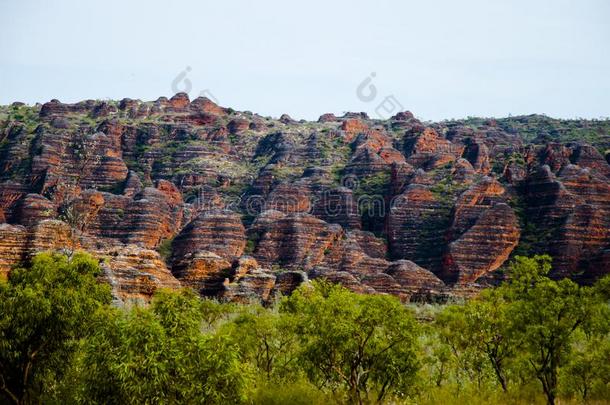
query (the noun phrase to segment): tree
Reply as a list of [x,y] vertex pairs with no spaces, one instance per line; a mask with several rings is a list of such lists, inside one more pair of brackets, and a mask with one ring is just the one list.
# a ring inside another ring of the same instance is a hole
[[414,383],[418,368],[417,349],[418,328],[412,315],[396,298],[388,296],[355,294],[340,286],[316,281],[312,286],[303,286],[281,302],[280,307],[281,312],[293,314],[297,319],[297,332],[301,338],[303,363],[309,379],[320,388],[327,387],[336,393],[345,388],[349,402],[361,404],[374,393],[379,403],[389,394],[400,396],[407,395]]
[[200,299],[190,290],[185,289],[178,292],[157,291],[149,308],[136,307],[129,310],[110,309],[105,316],[99,318],[95,333],[86,343],[81,367],[82,375],[80,401],[123,404],[128,403],[204,403],[208,404],[239,403],[244,402],[248,376],[240,366],[237,349],[225,335],[202,333],[204,317]]
[[569,395],[578,395],[586,402],[591,399],[595,399],[602,400],[610,397],[610,335],[588,335],[580,333],[576,342],[575,347],[570,356],[566,365],[560,369],[560,380],[563,393]]
[[6,400],[18,404],[40,401],[61,380],[69,366],[80,340],[90,333],[95,312],[111,302],[110,286],[99,283],[96,277],[101,272],[97,261],[85,253],[77,253],[70,258],[60,254],[42,253],[33,258],[30,266],[14,269],[7,282],[0,282],[0,394]]
[[591,290],[591,300],[589,304],[591,315],[583,325],[582,330],[578,331],[567,365],[560,369],[560,378],[563,393],[569,395],[577,394],[586,402],[591,399],[604,399],[610,397],[610,308],[607,304],[610,297],[610,275],[597,281]]
[[262,373],[267,381],[295,381],[299,376],[299,367],[297,367],[299,341],[295,331],[296,327],[293,314],[284,313],[280,314],[256,305],[248,308],[228,325],[226,331],[232,338],[240,349],[243,361],[254,365],[257,370]]
[[460,306],[448,306],[438,319],[437,324],[440,328],[441,338],[448,343],[454,355],[461,358],[462,367],[474,371],[480,381],[482,370],[481,362],[486,362],[492,371],[496,380],[504,392],[508,392],[510,362],[514,357],[520,345],[520,337],[512,331],[512,324],[508,318],[508,312],[509,304],[499,290],[485,290],[480,296],[473,299]]
[[540,381],[548,403],[554,405],[557,394],[559,368],[566,364],[572,349],[573,337],[578,328],[590,321],[594,314],[596,307],[591,288],[579,286],[567,278],[559,281],[551,280],[548,276],[551,266],[551,258],[547,256],[535,256],[531,258],[517,256],[509,269],[510,281],[499,289],[511,302],[508,315],[516,333],[521,334],[526,359],[534,376]]

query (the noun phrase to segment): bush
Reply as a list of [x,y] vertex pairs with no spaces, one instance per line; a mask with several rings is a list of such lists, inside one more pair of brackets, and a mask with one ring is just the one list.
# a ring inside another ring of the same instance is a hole
[[190,290],[158,290],[148,305],[119,308],[111,307],[110,288],[96,279],[101,272],[96,260],[82,252],[69,256],[45,253],[36,256],[28,266],[13,270],[8,280],[0,283],[0,403],[191,403],[316,404],[329,403],[504,404],[555,403],[558,397],[565,401],[604,402],[610,395],[610,306],[610,278],[601,279],[594,287],[581,287],[569,280],[555,281],[548,277],[552,262],[548,256],[516,257],[507,271],[508,281],[461,304],[418,308],[417,321],[410,307],[387,295],[360,295],[321,280],[304,285],[274,306],[228,304],[201,298]]
[[100,268],[96,260],[84,253],[77,253],[70,257],[58,254],[42,253],[33,258],[30,266],[13,269],[7,282],[0,282],[0,398],[4,398],[5,402],[26,403],[42,401],[46,397],[54,395],[58,384],[62,382],[78,348],[79,341],[94,332],[94,314],[101,308],[111,302],[110,286],[97,282],[96,276],[100,274]]

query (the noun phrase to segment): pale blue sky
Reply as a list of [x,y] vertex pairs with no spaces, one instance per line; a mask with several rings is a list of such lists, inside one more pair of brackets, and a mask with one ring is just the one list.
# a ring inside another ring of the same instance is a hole
[[[394,95],[401,104],[421,118],[434,120],[469,116],[505,116],[509,114],[543,113],[558,117],[610,117],[610,2],[606,0],[532,0],[318,1],[169,1],[0,0],[0,104],[18,100],[30,103],[59,99],[67,103],[90,98],[139,98],[147,101],[172,94],[172,80],[190,66],[191,99],[206,89],[225,106],[276,116],[285,112],[296,118],[314,119],[324,112],[365,111],[372,113],[385,96]],[[377,74],[372,81],[378,96],[368,103],[356,97],[356,87],[372,72]]]

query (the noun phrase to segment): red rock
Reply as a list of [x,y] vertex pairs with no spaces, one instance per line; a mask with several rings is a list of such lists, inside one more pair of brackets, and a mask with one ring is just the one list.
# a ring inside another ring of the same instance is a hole
[[[545,117],[513,117],[509,120],[454,121],[424,124],[406,110],[384,122],[370,119],[363,113],[348,113],[340,118],[328,113],[320,117],[320,123],[296,121],[285,115],[278,120],[222,108],[203,96],[190,102],[185,93],[151,102],[124,99],[120,103],[90,100],[68,105],[54,100],[42,106],[13,105],[28,118],[0,122],[0,222],[26,224],[0,244],[0,271],[42,249],[86,248],[100,255],[117,255],[115,268],[106,270],[117,300],[147,300],[156,287],[179,283],[152,249],[177,235],[171,260],[172,271],[204,294],[270,302],[278,293],[288,293],[303,281],[305,272],[343,282],[356,292],[397,294],[402,300],[442,300],[475,293],[479,283],[491,283],[500,273],[494,270],[509,255],[517,234],[514,213],[503,204],[510,200],[524,225],[523,246],[530,254],[547,252],[554,256],[554,277],[569,277],[587,284],[604,273],[610,248],[609,159],[598,152],[609,148],[603,134],[593,147],[579,142],[560,144],[546,140],[570,136],[564,124]],[[224,206],[243,209],[247,232],[239,214],[217,214]],[[248,248],[261,263],[241,257],[248,233]],[[494,173],[504,172],[500,181],[484,177],[493,165]],[[453,284],[444,286],[434,273]],[[413,260],[408,262],[389,262],[389,258]],[[534,142],[526,140],[533,133],[540,134]],[[71,224],[51,220],[59,216]],[[262,212],[267,207],[283,212]],[[356,194],[363,210],[357,211]]]
[[541,163],[550,167],[553,172],[557,172],[564,166],[570,163],[570,157],[572,153],[572,150],[566,146],[558,143],[551,143],[546,145],[544,149],[539,152],[539,159]]
[[427,186],[411,184],[404,193],[394,199],[388,215],[388,236],[390,255],[393,259],[408,259],[432,271],[440,271],[441,258],[445,244],[444,234],[449,222],[449,209],[440,199],[431,192]]
[[567,215],[554,223],[560,224],[549,246],[549,250],[554,259],[553,276],[558,277],[575,276],[587,267],[589,260],[597,255],[610,244],[610,184],[594,169],[583,169],[574,165],[568,165],[562,169],[557,179],[571,196],[570,201],[573,205],[565,206],[563,211]]
[[189,106],[190,102],[188,94],[182,92],[174,95],[169,101],[169,105],[173,110],[177,111],[184,110]]
[[112,286],[112,293],[116,301],[123,304],[129,301],[149,301],[155,291],[159,288],[179,288],[180,284],[169,271],[157,252],[132,245],[127,245],[94,251],[95,255],[101,259],[101,266],[104,272],[102,278]]
[[478,182],[462,193],[456,202],[453,212],[453,222],[450,229],[450,239],[455,239],[464,233],[469,227],[473,225],[483,212],[493,207],[496,203],[505,202],[504,198],[505,190],[497,180],[488,177],[484,177]]
[[445,285],[442,281],[431,272],[423,268],[408,260],[399,260],[391,264],[384,272],[390,275],[395,280],[400,287],[400,292],[404,300],[411,301],[428,302],[436,300],[440,298],[444,295]]
[[461,158],[456,161],[452,167],[452,172],[453,170],[452,176],[455,180],[462,183],[467,184],[471,183],[473,178],[475,174],[475,169],[468,160]]
[[518,220],[513,211],[509,206],[503,203],[497,203],[490,208],[482,212],[474,224],[456,240],[449,244],[447,253],[443,259],[443,274],[445,279],[459,283],[469,283],[484,275],[497,269],[505,262],[519,241],[520,231],[518,224]]
[[331,271],[324,269],[316,269],[311,275],[311,279],[324,279],[330,282],[339,284],[353,292],[364,294],[373,294],[377,292],[374,289],[368,285],[362,284],[358,278],[348,272],[342,271]]
[[421,133],[416,133],[416,135],[407,134],[405,138],[405,154],[407,157],[407,162],[415,167],[424,167],[432,165],[436,167],[442,166],[448,162],[456,160],[463,155],[464,146],[460,145],[455,145],[443,138],[432,128],[427,128]]
[[51,251],[73,251],[82,248],[81,241],[76,231],[66,223],[58,220],[43,220],[28,230],[28,235],[27,254],[30,256],[38,252]]
[[39,134],[40,154],[33,157],[32,164],[32,173],[35,177],[44,179],[43,192],[59,184],[63,186],[71,185],[75,188],[85,188],[112,187],[126,179],[128,170],[121,156],[120,145],[117,145],[115,140],[102,132],[98,132],[84,136],[77,133],[68,133],[64,131],[58,133],[41,130]]
[[250,121],[249,128],[250,130],[258,132],[261,132],[267,129],[267,125],[264,121],[260,120],[255,120],[251,122]]
[[289,213],[310,212],[312,208],[311,203],[311,189],[302,183],[287,183],[285,182],[278,185],[270,192],[265,205],[265,209],[276,210],[285,213]]
[[348,142],[352,140],[357,134],[363,133],[369,130],[369,126],[364,122],[360,120],[356,119],[347,119],[342,122],[341,130],[345,131],[346,135],[346,141]]
[[610,165],[598,150],[589,145],[580,144],[575,149],[571,157],[571,161],[579,166],[588,168],[610,179]]
[[233,134],[238,134],[243,132],[249,129],[250,125],[250,121],[240,118],[235,118],[228,123],[227,127],[230,133]]
[[317,122],[321,123],[330,122],[334,122],[339,120],[334,114],[330,113],[325,113],[320,116]]
[[269,267],[274,264],[289,268],[295,268],[309,270],[322,261],[325,253],[342,234],[341,226],[329,224],[309,214],[292,214],[286,215],[276,211],[265,211],[259,215],[248,232],[249,238],[257,241],[253,256],[264,266]]
[[0,224],[0,279],[6,279],[11,269],[23,259],[26,252],[27,230],[22,226],[16,226],[3,223],[4,224]]
[[400,112],[395,115],[396,116],[391,117],[391,120],[402,121],[406,121],[410,120],[414,118],[414,115],[409,111],[403,111],[405,112]]
[[391,165],[391,182],[390,180],[391,188],[390,192],[392,196],[400,194],[410,182],[415,172],[414,168],[410,164],[406,163],[395,163]]
[[65,104],[55,99],[54,99],[49,102],[44,104],[43,105],[40,111],[40,117],[48,117],[56,115],[63,115],[77,113],[88,113],[92,109],[95,104],[94,100],[90,100],[74,104]]
[[91,113],[91,117],[95,118],[104,117],[105,117],[112,114],[117,112],[117,108],[114,106],[108,103],[103,101],[98,104],[92,109]]
[[272,274],[269,270],[258,267],[254,267],[242,272],[242,275],[239,279],[232,282],[225,281],[222,296],[224,299],[235,302],[246,303],[258,301],[268,302],[272,297],[272,293],[276,280],[276,276]]
[[272,295],[276,295],[280,294],[283,296],[289,295],[297,288],[302,284],[308,282],[308,278],[305,272],[297,270],[293,270],[289,271],[286,271],[276,274],[275,284],[271,293]]
[[165,180],[158,180],[155,188],[165,195],[167,202],[172,206],[177,206],[183,202],[182,195],[179,190],[172,182]]
[[230,276],[231,266],[231,262],[220,256],[212,252],[202,250],[198,250],[193,253],[188,253],[176,257],[172,268],[172,272],[182,285],[192,288],[199,293],[205,296],[218,296],[224,289],[223,284],[225,279]]
[[21,224],[25,226],[34,226],[36,223],[45,219],[50,219],[55,217],[57,213],[56,208],[51,201],[38,194],[29,194],[19,201],[18,216]]
[[397,282],[391,275],[384,273],[377,273],[375,274],[368,275],[362,278],[361,283],[373,289],[377,293],[381,293],[393,295],[398,296],[402,301],[406,300],[403,290]]
[[120,101],[119,105],[119,109],[122,110],[130,110],[134,108],[138,109],[137,108],[139,104],[139,101],[128,98],[125,98]]
[[374,235],[373,233],[364,231],[356,230],[348,232],[348,238],[353,238],[357,243],[364,253],[372,258],[385,259],[387,255],[388,251],[387,244],[385,240]]
[[[78,226],[80,230],[92,235],[103,238],[111,238],[118,242],[127,237],[128,231],[125,226],[126,213],[128,212],[128,206],[133,200],[129,197],[107,193],[101,193],[94,190],[86,190],[72,204],[78,215]],[[131,215],[127,218],[132,221]]]
[[354,200],[352,190],[345,187],[339,187],[337,188],[324,190],[313,209],[313,214],[317,217],[327,222],[338,224],[347,229],[361,229],[361,222],[356,201]]
[[240,217],[237,213],[227,210],[212,210],[203,212],[186,226],[182,230],[174,239],[172,244],[173,250],[173,256],[176,260],[189,254],[194,254],[201,251],[207,251],[216,254],[224,259],[231,261],[240,256],[243,252],[245,245],[245,230]]
[[475,141],[470,143],[469,143],[464,153],[467,160],[471,163],[473,167],[476,172],[484,174],[488,174],[491,170],[489,154],[489,150],[487,146],[483,142],[479,141]]
[[513,162],[506,165],[503,172],[503,178],[508,182],[512,184],[516,184],[526,179],[527,173],[526,169],[522,166]]
[[178,231],[182,221],[183,211],[181,206],[175,205],[172,194],[168,195],[161,191],[155,188],[147,187],[140,193],[135,196],[133,201],[128,204],[125,210],[124,217],[121,226],[124,231],[124,235],[123,239],[125,243],[141,245],[148,248],[155,248],[163,240],[173,237]]
[[142,183],[138,175],[133,171],[129,171],[123,190],[123,195],[131,198],[142,191],[143,187]]
[[[22,185],[13,181],[7,181],[0,183],[0,209],[4,212],[5,221],[11,221],[15,215],[14,214],[18,209],[18,202],[28,193],[28,187]],[[19,219],[17,215],[16,221]]]
[[357,237],[355,233],[349,233],[343,238],[335,242],[332,247],[328,248],[325,252],[324,257],[318,267],[336,271],[344,271],[354,275],[359,279],[371,275],[378,274],[384,271],[390,263],[382,257],[371,257],[364,251],[371,247],[362,242],[364,238]]
[[295,124],[296,122],[295,120],[291,118],[288,114],[282,114],[279,119],[279,120],[281,123],[289,125],[290,124]]
[[347,112],[341,117],[344,119],[354,119],[369,120],[368,114],[365,112]]
[[208,98],[206,97],[198,97],[190,103],[190,108],[195,111],[222,116],[227,114],[225,109],[219,106]]

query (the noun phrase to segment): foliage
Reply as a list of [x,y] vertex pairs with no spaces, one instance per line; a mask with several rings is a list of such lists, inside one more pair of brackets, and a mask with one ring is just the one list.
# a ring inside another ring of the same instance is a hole
[[[609,320],[607,298],[605,291],[607,280],[600,282],[597,287],[582,287],[567,279],[557,281],[549,278],[548,274],[551,269],[551,258],[547,256],[522,257],[517,256],[508,270],[509,281],[494,290],[487,291],[460,307],[451,306],[437,319],[440,337],[448,345],[448,353],[443,354],[454,362],[457,374],[464,373],[479,383],[492,374],[505,393],[509,391],[511,384],[515,386],[514,391],[524,392],[537,382],[548,404],[554,404],[563,384],[563,392],[570,395],[579,395],[583,398],[592,397],[603,398],[609,388],[604,358],[607,354]],[[445,359],[438,355],[438,364]]]
[[200,327],[204,320],[198,299],[191,290],[183,290],[179,293],[157,292],[149,308],[136,308],[126,313],[116,310],[109,310],[96,326],[96,332],[86,345],[82,362],[82,390],[80,399],[84,402],[109,403],[202,403],[211,404],[243,402],[248,375],[242,370],[234,347],[225,336],[214,334],[201,334]]
[[517,334],[522,339],[525,359],[529,365],[528,371],[540,381],[548,403],[553,405],[558,392],[558,369],[567,363],[572,349],[573,336],[577,329],[591,321],[595,312],[595,304],[592,299],[590,289],[581,287],[569,279],[554,281],[547,277],[551,267],[551,258],[547,256],[538,256],[531,258],[517,256],[510,270],[512,277],[509,284],[501,289],[512,304],[508,310],[509,319]]
[[507,363],[513,359],[519,345],[519,339],[512,333],[511,324],[507,318],[507,304],[503,297],[495,291],[490,290],[462,306],[450,306],[437,319],[439,327],[439,336],[448,346],[452,353],[458,355],[462,368],[468,372],[467,377],[478,382],[479,387],[484,379],[489,379],[493,376],[504,392],[508,391],[509,377],[509,368]]
[[272,383],[264,383],[259,386],[253,394],[252,403],[263,405],[283,405],[287,404],[294,405],[325,405],[334,402],[331,396],[318,389],[312,384],[306,380],[300,380],[295,382],[287,382],[280,385]]
[[0,389],[5,400],[20,403],[39,401],[51,394],[56,384],[62,381],[70,361],[77,349],[79,340],[94,332],[93,321],[95,312],[102,306],[111,303],[110,287],[99,283],[95,277],[101,272],[97,262],[88,254],[76,253],[70,258],[57,254],[43,253],[35,257],[28,268],[17,268],[12,271],[8,281],[0,283]]
[[287,380],[294,380],[299,376],[298,357],[298,341],[296,333],[296,326],[294,317],[289,314],[281,314],[253,305],[252,307],[237,316],[225,329],[228,335],[232,337],[239,349],[243,362],[251,364],[257,369],[257,374],[262,375],[267,382]]
[[357,198],[361,196],[382,196],[387,194],[388,189],[390,182],[390,173],[387,171],[380,171],[374,174],[371,174],[360,179],[356,189],[354,192],[355,197]]
[[380,402],[389,394],[404,397],[408,395],[414,385],[415,375],[418,369],[417,348],[417,326],[411,313],[395,297],[385,296],[356,295],[342,287],[321,282],[314,284],[313,288],[300,288],[281,304],[282,312],[293,314],[297,320],[297,332],[303,347],[301,355],[307,376],[319,387],[327,387],[335,394],[344,388],[347,392],[348,403],[359,403],[370,400],[373,393]]
[[552,265],[549,256],[515,257],[507,272],[508,281],[465,302],[445,305],[404,305],[392,296],[355,294],[342,287],[323,281],[309,282],[271,306],[232,304],[201,298],[189,289],[157,290],[149,304],[111,308],[110,288],[96,279],[100,269],[95,260],[80,252],[70,257],[47,253],[36,256],[28,267],[12,270],[9,280],[0,284],[0,402],[5,403],[180,403],[319,404],[328,403],[505,404],[538,403],[606,401],[610,396],[610,277],[601,280],[593,286],[579,286],[568,280],[555,281],[547,277]]
[[165,239],[158,245],[157,250],[162,259],[166,262],[168,262],[172,255],[172,248],[173,238],[167,238],[169,239]]

